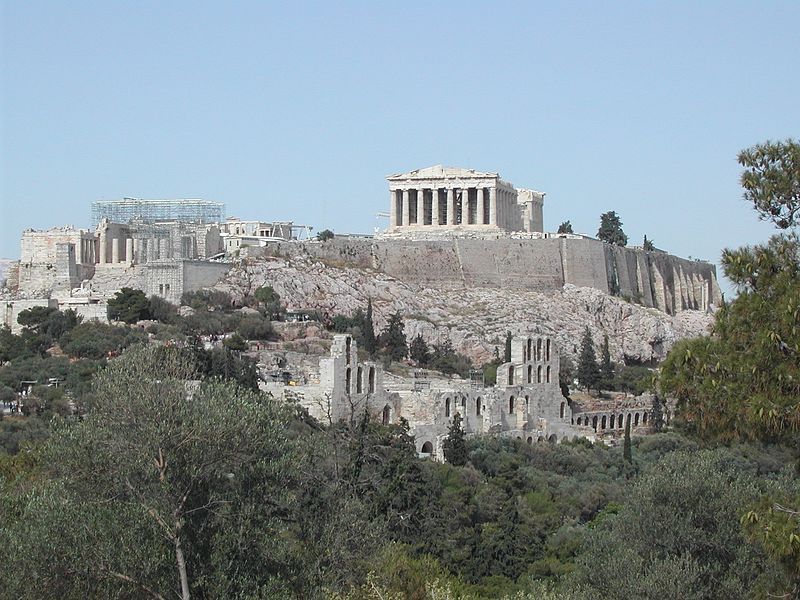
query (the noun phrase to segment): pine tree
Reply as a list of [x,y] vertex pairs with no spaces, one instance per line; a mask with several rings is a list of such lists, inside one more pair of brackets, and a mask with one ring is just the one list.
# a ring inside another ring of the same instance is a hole
[[399,361],[405,358],[408,354],[407,340],[404,331],[404,325],[401,314],[397,312],[390,317],[385,329],[380,333],[380,344],[383,350],[384,354],[392,360]]
[[507,363],[511,362],[512,339],[512,335],[509,330],[506,335],[505,344],[504,362]]
[[625,461],[632,464],[632,451],[631,447],[630,426],[630,420],[626,419],[624,438],[623,455]]
[[468,455],[466,445],[465,433],[462,426],[462,417],[460,413],[456,412],[448,432],[448,434],[443,443],[443,449],[446,461],[455,466],[463,466],[467,461]]
[[601,223],[597,235],[598,239],[607,243],[622,246],[627,245],[627,237],[623,231],[622,227],[622,223],[618,215],[612,210],[601,215]]
[[373,318],[373,311],[371,298],[369,298],[365,316],[364,317],[362,327],[362,347],[367,352],[370,357],[374,356],[377,349],[377,342],[374,329]]
[[572,226],[569,220],[560,224],[557,231],[558,234],[570,234],[574,233]]
[[614,367],[611,361],[609,345],[609,339],[607,335],[604,335],[603,344],[601,348],[601,360],[600,364],[601,380],[601,385],[605,388],[610,388],[613,382],[615,373],[614,372]]
[[577,377],[580,384],[586,388],[588,392],[591,387],[597,389],[601,378],[601,373],[596,359],[596,355],[591,335],[588,327],[586,327],[582,341],[578,360]]
[[655,250],[655,247],[652,241],[648,239],[646,235],[644,235],[643,244],[643,249],[648,252],[651,252]]
[[411,341],[409,356],[419,366],[427,366],[431,358],[430,351],[428,346],[421,334],[419,334]]

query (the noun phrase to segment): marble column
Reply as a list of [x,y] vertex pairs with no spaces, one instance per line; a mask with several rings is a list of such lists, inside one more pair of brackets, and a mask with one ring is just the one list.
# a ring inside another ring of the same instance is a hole
[[127,262],[132,264],[134,259],[134,238],[127,238],[126,240],[125,255],[125,259]]
[[402,225],[407,227],[410,223],[410,216],[409,211],[410,207],[409,196],[409,190],[405,188],[402,192]]
[[476,224],[482,225],[487,224],[484,222],[485,204],[485,189],[481,187],[477,187],[477,213]]
[[461,188],[461,225],[469,225],[469,188]]
[[111,262],[115,264],[120,262],[120,238],[112,238],[112,257]]
[[397,211],[397,195],[395,190],[390,190],[390,219],[389,224],[390,228],[394,228],[398,225],[397,218],[398,218]]
[[424,188],[418,188],[417,193],[417,226],[425,225],[424,213],[425,215],[424,204]]
[[99,242],[99,263],[103,264],[107,264],[107,239],[105,235],[101,235]]
[[447,199],[447,225],[455,225],[455,199],[454,190],[452,187],[448,187],[446,191]]
[[439,190],[435,186],[432,190],[432,226],[440,225],[439,199]]
[[496,187],[489,187],[489,224],[496,226],[497,224],[497,191]]

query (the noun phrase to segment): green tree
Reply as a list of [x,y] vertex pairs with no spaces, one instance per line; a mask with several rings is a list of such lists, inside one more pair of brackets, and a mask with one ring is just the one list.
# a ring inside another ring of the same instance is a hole
[[241,352],[247,350],[248,346],[244,338],[238,333],[234,333],[223,341],[223,346],[229,350]]
[[419,366],[423,367],[428,365],[431,357],[429,347],[420,333],[411,342],[410,346],[409,357]]
[[108,300],[108,310],[109,318],[116,321],[131,323],[150,318],[150,312],[149,303],[143,291],[127,287],[123,287],[114,297]]
[[570,221],[568,220],[561,223],[558,228],[557,233],[560,234],[570,234],[574,233],[573,228]]
[[507,363],[511,362],[512,356],[512,335],[510,331],[507,331],[505,339],[504,354],[504,362]]
[[772,221],[779,229],[786,229],[797,225],[800,214],[800,143],[788,138],[785,142],[766,142],[741,151],[738,156],[738,161],[745,169],[741,176],[741,184],[744,189],[744,199],[752,203],[760,218]]
[[129,351],[99,374],[88,419],[65,422],[56,427],[42,454],[44,473],[34,486],[3,488],[0,508],[3,524],[0,538],[5,560],[4,594],[17,598],[140,597],[281,597],[300,592],[303,582],[296,576],[300,563],[289,542],[293,525],[298,470],[303,461],[299,445],[286,434],[292,422],[289,410],[261,395],[222,383],[205,384],[187,394],[185,380],[195,376],[176,349],[164,351],[146,347]]
[[630,420],[626,418],[624,435],[623,456],[628,463],[632,463],[631,435],[630,428]]
[[317,239],[322,242],[329,240],[334,238],[335,236],[334,232],[328,229],[325,229],[317,234]]
[[465,433],[462,424],[463,419],[460,412],[456,412],[449,427],[447,436],[443,442],[443,449],[446,461],[455,466],[462,466],[467,463],[468,456]]
[[643,247],[644,251],[649,252],[655,251],[655,247],[652,241],[653,240],[648,239],[646,235],[644,235],[643,242]]
[[608,335],[604,335],[603,342],[601,349],[600,367],[601,381],[600,385],[608,389],[613,385],[615,375],[614,370],[614,366],[611,360]]
[[271,286],[262,286],[255,290],[254,297],[264,306],[264,312],[271,320],[283,312],[280,296]]
[[367,352],[370,357],[374,356],[377,349],[377,341],[374,329],[372,299],[369,297],[366,311],[361,329],[362,331],[362,347]]
[[576,375],[579,383],[588,390],[592,388],[597,389],[601,381],[601,372],[597,362],[596,355],[590,331],[587,325],[583,336],[579,353],[577,371]]
[[31,330],[38,331],[42,324],[46,322],[52,313],[57,312],[56,308],[45,306],[35,306],[19,312],[17,319],[18,324]]
[[380,344],[384,354],[392,360],[397,361],[403,360],[408,354],[408,349],[407,340],[404,331],[404,325],[402,317],[398,311],[390,316],[389,320],[385,328],[380,335]]
[[[611,600],[637,598],[649,599],[674,598],[704,599],[711,598],[740,599],[767,596],[781,589],[785,579],[780,571],[757,546],[748,543],[739,523],[741,512],[758,497],[762,487],[781,487],[776,481],[768,484],[755,480],[755,464],[740,468],[728,450],[673,452],[654,465],[626,491],[626,501],[619,511],[594,524],[578,562],[577,580],[593,590],[589,596]],[[613,577],[597,577],[598,573],[614,573]]]
[[618,215],[612,210],[601,215],[601,221],[597,236],[599,240],[612,244],[620,246],[625,246],[628,240],[622,228],[622,223]]

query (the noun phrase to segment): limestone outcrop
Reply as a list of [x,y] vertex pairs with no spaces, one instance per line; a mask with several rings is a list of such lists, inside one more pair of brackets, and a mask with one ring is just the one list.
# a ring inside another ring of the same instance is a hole
[[599,346],[605,333],[609,336],[612,358],[617,361],[647,362],[662,359],[677,340],[705,334],[712,321],[712,314],[688,309],[672,315],[606,294],[596,289],[565,284],[561,289],[545,291],[490,286],[455,288],[448,284],[438,285],[431,281],[420,284],[409,283],[368,267],[355,267],[318,260],[305,253],[290,257],[269,257],[245,259],[231,269],[215,287],[241,297],[264,285],[272,286],[290,310],[312,310],[330,314],[350,314],[357,309],[366,307],[368,299],[372,298],[376,330],[382,328],[392,313],[399,310],[403,316],[409,341],[419,332],[431,344],[449,338],[456,348],[480,364],[494,357],[496,347],[502,352],[506,332],[521,336],[533,331],[552,338],[562,354],[575,358],[585,326],[589,326]]

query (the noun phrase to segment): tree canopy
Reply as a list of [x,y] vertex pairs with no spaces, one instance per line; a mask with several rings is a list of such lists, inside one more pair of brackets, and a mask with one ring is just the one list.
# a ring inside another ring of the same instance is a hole
[[628,239],[622,228],[622,222],[614,210],[601,214],[600,226],[597,235],[598,239],[607,243],[622,246],[627,244]]
[[744,169],[741,177],[741,184],[744,189],[744,199],[752,203],[760,218],[771,221],[780,229],[786,229],[797,225],[800,218],[800,143],[791,139],[781,142],[767,142],[755,145],[740,152],[737,160]]

